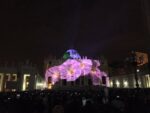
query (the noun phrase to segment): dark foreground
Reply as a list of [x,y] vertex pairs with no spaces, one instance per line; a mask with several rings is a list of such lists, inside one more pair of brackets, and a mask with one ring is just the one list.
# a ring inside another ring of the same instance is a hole
[[50,91],[46,90],[42,91],[19,92],[7,93],[0,93],[0,113],[150,113],[150,89],[109,89],[109,92],[108,101],[106,97],[105,99],[104,92],[102,91],[72,91],[68,90],[62,91]]

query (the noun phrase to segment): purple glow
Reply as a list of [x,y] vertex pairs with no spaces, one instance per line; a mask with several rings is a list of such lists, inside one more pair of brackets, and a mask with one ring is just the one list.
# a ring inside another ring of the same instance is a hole
[[70,58],[75,59],[81,59],[81,57],[77,51],[73,49],[70,49],[65,52],[68,53],[69,53],[70,57]]
[[81,75],[80,62],[79,62],[76,60],[72,59],[68,59],[67,61],[62,64],[62,66],[66,68],[63,72],[65,72],[61,75],[65,76],[64,75],[68,78],[65,79],[68,81],[74,81]]
[[67,60],[62,64],[61,65],[52,67],[47,70],[45,75],[46,79],[47,82],[49,76],[50,78],[51,76],[51,82],[54,84],[61,79],[66,79],[66,81],[74,81],[80,77],[81,76],[86,76],[90,75],[93,82],[93,85],[100,85],[100,83],[102,76],[108,77],[106,76],[108,75],[104,72],[101,72],[98,67],[100,66],[100,62],[98,60],[84,59],[69,59]]
[[93,77],[101,78],[101,71],[97,68],[95,67],[91,69],[90,74],[91,76],[92,74],[92,78]]
[[106,72],[101,72],[102,76],[108,77],[107,76]]
[[60,79],[67,79],[67,75],[65,74],[67,69],[65,66],[61,65],[59,66],[59,70],[61,77],[60,75]]
[[94,76],[92,76],[92,79],[93,85],[100,85],[100,79],[98,77]]
[[55,66],[47,70],[46,75],[46,79],[48,82],[48,77],[51,77],[52,83],[55,84],[58,80],[59,82],[60,76],[59,67],[57,66]]
[[82,59],[84,60],[80,60],[80,64],[81,74],[84,75],[88,75],[90,73],[92,66],[92,61],[88,59]]
[[93,66],[95,67],[99,67],[100,66],[100,62],[97,60],[93,60]]

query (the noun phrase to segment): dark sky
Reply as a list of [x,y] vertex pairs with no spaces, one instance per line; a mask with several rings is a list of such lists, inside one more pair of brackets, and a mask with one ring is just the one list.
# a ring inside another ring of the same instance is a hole
[[114,60],[123,58],[132,50],[137,50],[141,51],[150,52],[150,48],[149,25],[150,21],[148,21],[149,7],[150,3],[145,3],[140,0],[15,0],[9,1],[5,0],[2,4],[1,8],[0,35],[0,58],[13,59],[25,59],[27,58],[37,60],[41,59],[45,57],[50,54],[55,55],[60,58],[67,49],[72,48],[77,49],[81,55],[86,55],[92,57],[103,55],[110,60]]

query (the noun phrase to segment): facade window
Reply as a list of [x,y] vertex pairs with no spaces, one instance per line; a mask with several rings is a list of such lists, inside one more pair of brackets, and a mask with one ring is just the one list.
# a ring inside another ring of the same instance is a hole
[[12,89],[12,92],[15,92],[16,90],[17,89]]
[[51,83],[51,77],[48,77],[48,83]]
[[117,79],[116,84],[117,85],[115,86],[120,87],[120,83]]
[[66,86],[67,85],[67,81],[65,79],[63,80],[62,81],[63,86]]
[[104,76],[102,76],[102,84],[106,85],[106,77]]
[[52,84],[50,82],[48,85],[48,89],[52,89]]
[[9,76],[7,74],[5,77],[6,82],[7,81],[9,80]]
[[10,81],[11,75],[10,74],[6,74],[5,76],[5,80],[8,81]]
[[3,89],[3,80],[4,74],[2,73],[0,73],[0,91],[4,90]]
[[138,80],[139,87],[141,87],[141,80]]
[[90,79],[88,79],[88,85],[91,86],[92,84],[92,80]]
[[71,80],[71,86],[75,85],[74,84],[73,80],[72,82]]
[[82,78],[81,81],[81,85],[84,85],[84,78]]
[[110,87],[113,87],[113,83],[114,82],[110,81]]
[[124,88],[128,88],[128,81],[126,80],[123,81]]
[[24,74],[23,81],[23,91],[30,89],[29,88],[29,86],[30,74]]
[[146,87],[149,88],[150,86],[150,75],[149,74],[145,75],[145,77]]
[[9,91],[7,88],[7,81],[10,81],[11,74],[7,73],[8,74],[5,74],[4,87],[5,91]]
[[17,74],[12,74],[11,79],[11,81],[17,81]]
[[75,82],[76,85],[80,85],[80,79],[77,79]]

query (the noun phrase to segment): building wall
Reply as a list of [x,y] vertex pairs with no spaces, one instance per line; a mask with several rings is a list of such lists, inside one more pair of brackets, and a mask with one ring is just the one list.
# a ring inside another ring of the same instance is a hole
[[[35,77],[38,72],[37,72],[36,68],[30,65],[23,65],[16,67],[11,67],[13,66],[9,67],[10,66],[4,67],[0,67],[0,92],[7,91],[20,91],[31,90],[35,89],[36,85],[36,79]],[[25,85],[24,81],[25,83],[24,77],[25,75],[29,75],[30,76],[28,81],[26,81],[29,87],[24,89],[23,88],[24,83]]]
[[[84,77],[82,78],[78,78],[80,79],[72,82],[66,82],[66,85],[64,85],[62,80],[59,80],[61,81],[54,86],[55,87],[61,87],[68,86],[66,87],[77,86],[79,87],[80,85],[80,87],[85,86],[89,86],[93,84],[88,82],[89,80],[89,78],[88,77]],[[44,73],[46,69],[50,67],[56,66],[61,64],[66,60],[62,59],[58,59],[54,57],[51,56],[47,58],[44,60]],[[108,64],[107,60],[103,57],[99,57],[101,58],[97,58],[99,59],[101,64],[100,69],[101,70],[107,73],[108,75]],[[107,87],[109,82],[105,82],[107,83],[106,84],[104,84],[102,82],[102,80],[99,80],[99,84],[101,85],[105,85],[108,84],[107,85]],[[108,81],[108,77],[105,79]],[[75,82],[78,81],[79,81],[79,83]],[[50,87],[51,89],[51,84]],[[91,81],[91,78],[90,79]]]
[[[135,81],[135,75],[134,74],[130,74],[128,75],[123,75],[110,77],[110,87],[117,88],[136,88]],[[144,75],[138,75],[138,79],[139,87],[142,88],[150,88],[150,74],[146,74]]]

